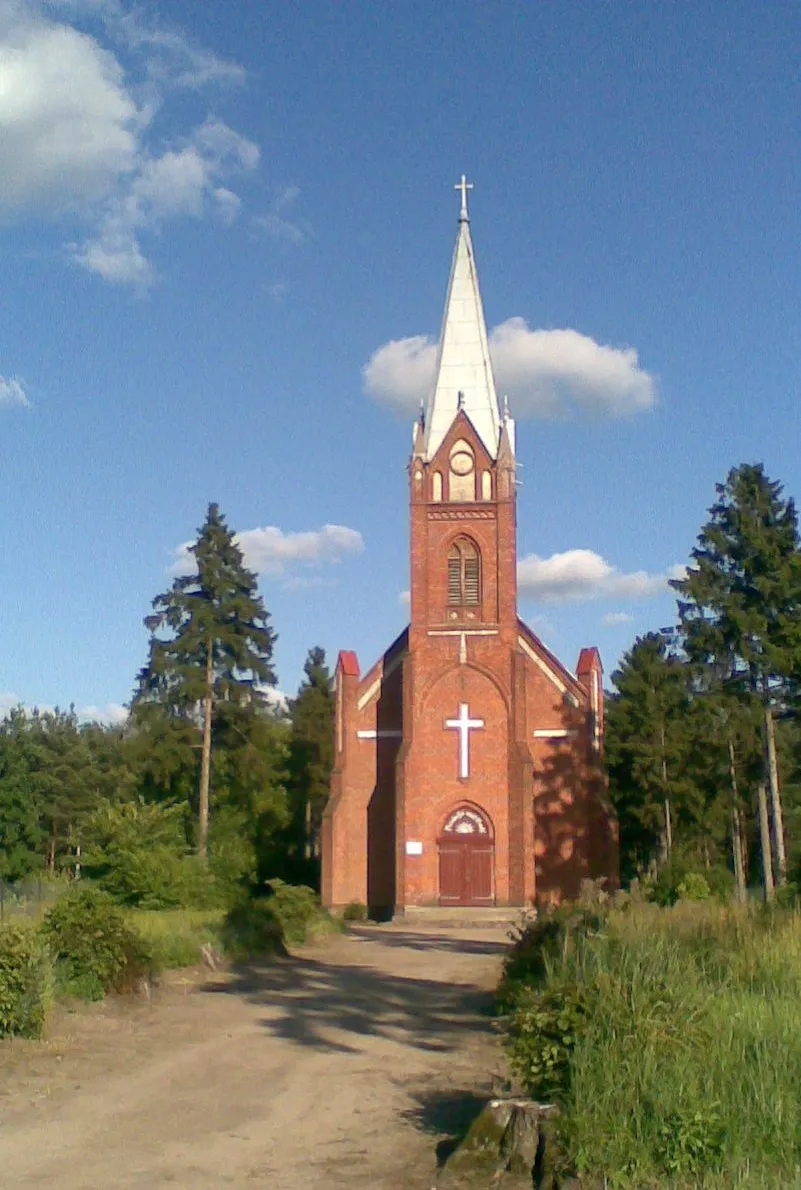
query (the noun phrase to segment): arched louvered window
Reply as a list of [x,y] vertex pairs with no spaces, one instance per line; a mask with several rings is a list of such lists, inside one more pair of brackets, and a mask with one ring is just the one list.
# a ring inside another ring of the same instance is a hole
[[474,543],[465,539],[458,539],[452,546],[448,555],[448,604],[452,606],[477,606],[480,602],[480,555]]

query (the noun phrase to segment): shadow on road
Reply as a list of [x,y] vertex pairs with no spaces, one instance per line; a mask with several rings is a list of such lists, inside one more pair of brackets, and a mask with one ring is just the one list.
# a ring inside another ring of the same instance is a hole
[[469,1089],[436,1091],[420,1093],[414,1096],[416,1105],[403,1113],[404,1118],[415,1126],[420,1131],[441,1137],[436,1146],[437,1165],[441,1167],[466,1136],[471,1126],[488,1101],[488,1097]]
[[[426,1051],[447,1053],[456,1048],[465,1031],[490,1033],[492,993],[475,986],[446,980],[415,978],[390,973],[368,966],[333,963],[322,957],[301,955],[252,963],[236,969],[223,981],[206,984],[201,990],[223,995],[242,996],[266,1010],[262,1025],[273,1035],[301,1045],[336,1052],[360,1052],[358,1038],[383,1037]],[[492,949],[479,953],[501,953],[503,944],[483,943]],[[443,939],[438,947],[443,950],[453,940]],[[458,943],[461,950],[472,943]]]

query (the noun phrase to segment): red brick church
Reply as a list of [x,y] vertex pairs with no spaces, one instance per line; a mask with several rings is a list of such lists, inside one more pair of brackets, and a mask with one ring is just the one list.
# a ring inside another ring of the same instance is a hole
[[435,385],[415,430],[410,466],[411,613],[409,626],[363,676],[355,652],[340,652],[336,670],[335,766],[323,826],[322,893],[328,908],[361,901],[377,914],[401,913],[416,906],[518,906],[575,896],[584,877],[617,879],[617,830],[606,798],[602,768],[603,700],[601,661],[596,647],[581,649],[575,674],[556,658],[518,616],[516,569],[517,496],[514,422],[498,404],[479,289],[463,177],[461,210],[442,327]]

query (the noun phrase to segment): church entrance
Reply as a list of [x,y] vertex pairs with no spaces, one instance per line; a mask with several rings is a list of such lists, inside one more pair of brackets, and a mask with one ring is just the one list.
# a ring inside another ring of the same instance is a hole
[[490,823],[480,811],[473,807],[461,806],[451,813],[444,826],[438,842],[439,850],[439,899],[441,905],[494,905],[494,843]]

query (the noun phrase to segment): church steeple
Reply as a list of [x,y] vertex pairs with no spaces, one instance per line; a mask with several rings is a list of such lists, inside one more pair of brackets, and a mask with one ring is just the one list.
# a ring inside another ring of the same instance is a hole
[[435,385],[427,403],[425,414],[425,458],[430,461],[441,444],[459,410],[464,410],[493,460],[498,456],[501,424],[470,230],[466,192],[473,187],[463,176],[456,189],[461,191],[461,209],[440,340]]

